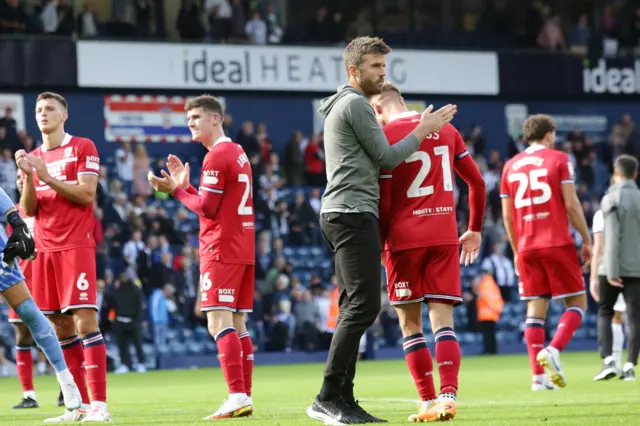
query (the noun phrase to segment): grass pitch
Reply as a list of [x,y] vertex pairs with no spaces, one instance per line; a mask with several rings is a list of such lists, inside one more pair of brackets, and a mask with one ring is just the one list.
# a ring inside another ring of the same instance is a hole
[[[463,358],[457,416],[453,422],[463,425],[538,425],[542,422],[549,425],[640,425],[640,389],[636,382],[625,382],[615,379],[608,382],[593,382],[592,378],[600,366],[597,353],[565,353],[562,357],[568,384],[563,390],[534,393],[530,391],[530,374],[527,355]],[[217,409],[227,392],[220,369],[164,371],[117,376],[109,375],[109,406],[115,425],[183,425],[202,424],[201,419]],[[319,364],[259,366],[254,371],[254,393],[255,415],[250,418],[219,421],[223,424],[291,426],[322,424],[306,417],[305,410],[311,403],[320,386],[323,365]],[[359,364],[356,382],[356,394],[364,408],[394,425],[409,424],[406,417],[417,411],[417,393],[403,360],[363,362]],[[17,378],[0,378],[0,425],[40,425],[44,419],[61,413],[54,404],[57,394],[57,386],[54,377],[34,377],[40,409],[12,411],[10,407],[20,400],[21,390]]]

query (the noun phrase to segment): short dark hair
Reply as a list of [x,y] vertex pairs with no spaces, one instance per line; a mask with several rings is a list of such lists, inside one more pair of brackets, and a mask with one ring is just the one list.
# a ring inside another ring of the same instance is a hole
[[201,108],[206,111],[213,113],[218,113],[223,120],[224,114],[222,104],[217,98],[211,95],[205,94],[191,99],[186,102],[185,107],[185,111],[189,111],[196,108]]
[[547,133],[554,132],[556,131],[556,124],[551,116],[543,114],[538,114],[530,117],[524,122],[523,131],[523,139],[527,142],[541,141]]
[[52,92],[43,92],[39,94],[37,98],[36,103],[40,101],[41,100],[52,99],[58,102],[65,110],[65,111],[68,110],[68,104],[64,97],[62,95]]
[[344,64],[347,69],[352,65],[354,65],[359,68],[364,60],[364,56],[368,54],[379,54],[386,55],[390,53],[391,49],[381,38],[365,36],[366,37],[358,37],[352,40],[345,48],[343,55]]
[[638,169],[638,160],[634,157],[627,154],[623,154],[616,159],[614,164],[614,168],[619,170],[622,175],[625,179],[634,179],[637,173]]

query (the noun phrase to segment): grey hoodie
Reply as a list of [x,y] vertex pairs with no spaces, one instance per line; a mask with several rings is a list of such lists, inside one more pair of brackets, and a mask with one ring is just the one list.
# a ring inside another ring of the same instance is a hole
[[375,116],[373,108],[359,91],[348,85],[339,86],[337,94],[322,100],[319,112],[325,117],[324,130],[324,148],[328,183],[322,199],[321,213],[335,212],[346,213],[368,212],[378,216],[379,190],[379,169],[391,170],[419,149],[420,142],[414,135],[410,134],[400,142],[390,146]]

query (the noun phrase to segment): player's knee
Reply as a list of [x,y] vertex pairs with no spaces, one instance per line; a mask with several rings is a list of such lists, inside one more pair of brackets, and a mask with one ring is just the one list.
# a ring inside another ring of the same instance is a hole
[[395,306],[398,317],[400,327],[404,336],[410,336],[415,334],[422,333],[422,317],[421,304],[415,304],[399,305]]
[[82,336],[99,331],[96,311],[89,309],[80,309],[73,312],[73,319],[75,323],[75,326],[79,334]]
[[211,336],[215,338],[216,335],[225,329],[234,327],[234,320],[233,313],[228,311],[222,310],[216,310],[207,312],[207,327],[209,332]]
[[23,323],[15,323],[14,326],[16,345],[19,346],[32,346],[34,342],[31,334],[27,326]]
[[233,325],[235,329],[236,329],[238,333],[245,332],[246,330],[246,317],[244,313],[242,312],[236,312],[234,313],[233,314]]
[[441,303],[436,302],[428,304],[429,308],[429,317],[431,324],[432,329],[434,332],[442,328],[448,327],[449,328],[454,328],[453,313],[454,304],[448,303]]
[[581,309],[586,312],[587,306],[587,299],[586,294],[582,294],[580,295],[570,297],[565,300],[567,308],[570,307],[576,307]]
[[52,324],[56,334],[60,338],[64,338],[72,336],[77,334],[77,329],[73,317],[67,315],[57,314],[49,316],[49,319]]
[[534,299],[536,300],[531,300],[527,302],[527,317],[538,318],[545,319],[547,314],[548,306],[548,301],[545,299]]

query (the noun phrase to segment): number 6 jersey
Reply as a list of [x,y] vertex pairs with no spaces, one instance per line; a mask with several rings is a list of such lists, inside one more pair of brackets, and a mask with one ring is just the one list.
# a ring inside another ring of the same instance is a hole
[[202,195],[207,192],[221,196],[217,211],[212,219],[200,215],[200,256],[202,260],[215,260],[225,263],[248,264],[255,264],[255,231],[252,186],[252,170],[247,156],[240,145],[232,142],[229,138],[224,137],[217,140],[212,148],[204,158],[199,190]]
[[512,158],[505,164],[501,181],[501,198],[510,198],[512,205],[518,252],[535,249],[572,245],[574,241],[570,234],[569,221],[562,194],[562,185],[575,182],[573,167],[567,154],[558,150],[546,148],[538,144],[534,144]]
[[[453,125],[448,124],[438,132],[429,135],[422,142],[419,149],[393,170],[380,172],[380,227],[385,250],[396,251],[425,247],[458,244],[458,229],[455,211],[456,205],[454,190],[454,170],[470,185],[471,212],[468,229],[477,232],[481,230],[485,204],[484,183],[475,163],[469,154],[460,135]],[[413,112],[406,112],[391,117],[390,121],[384,126],[384,131],[390,144],[394,144],[401,140],[414,130],[420,120],[420,114]],[[478,187],[482,187],[482,194],[473,194]]]

